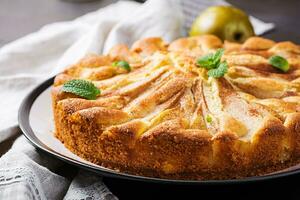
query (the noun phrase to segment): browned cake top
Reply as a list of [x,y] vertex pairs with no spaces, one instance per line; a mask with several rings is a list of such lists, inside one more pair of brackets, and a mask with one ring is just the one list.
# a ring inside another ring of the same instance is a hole
[[[243,44],[224,42],[212,35],[197,37],[183,38],[167,44],[159,38],[149,38],[138,41],[129,49],[126,45],[118,45],[112,48],[107,55],[89,55],[56,77],[54,85],[58,90],[65,81],[78,78],[92,81],[101,91],[101,95],[95,100],[88,100],[80,98],[65,98],[67,94],[61,93],[59,98],[63,99],[59,103],[67,107],[75,123],[79,118],[96,119],[105,132],[115,129],[134,132],[136,137],[148,137],[162,131],[193,138],[197,136],[212,138],[218,137],[225,134],[244,141],[254,141],[256,135],[263,131],[268,124],[276,124],[277,129],[284,129],[284,124],[288,115],[300,111],[300,47],[290,42],[277,42],[257,37],[250,38]],[[196,59],[209,53],[213,53],[220,48],[226,49],[221,60],[226,60],[229,66],[228,73],[223,77],[216,79],[207,76],[207,70],[196,65]],[[284,73],[269,64],[268,58],[274,55],[278,55],[286,58],[290,65],[290,69]],[[115,67],[112,63],[119,60],[127,61],[132,68],[131,72]]]

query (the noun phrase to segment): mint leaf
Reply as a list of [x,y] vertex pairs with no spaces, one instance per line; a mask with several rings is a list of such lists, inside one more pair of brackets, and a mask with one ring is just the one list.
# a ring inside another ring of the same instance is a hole
[[219,64],[221,60],[221,58],[224,53],[224,49],[218,49],[214,54],[210,54],[203,56],[197,60],[197,64],[201,67],[208,69],[211,69],[216,68]]
[[224,49],[218,49],[214,54],[210,54],[203,56],[197,60],[197,64],[201,67],[206,68],[208,71],[207,75],[211,77],[218,78],[224,76],[225,72],[226,74],[228,70],[228,65],[226,61],[225,61],[221,63],[221,59],[224,53]]
[[115,63],[114,61],[112,65],[118,67],[120,67],[128,71],[129,73],[131,70],[131,68],[128,62],[124,61],[116,61]]
[[284,58],[280,56],[275,55],[275,56],[270,57],[269,60],[269,64],[270,64],[274,67],[281,70],[281,71],[286,72],[289,70],[289,65],[288,61]]
[[215,65],[218,65],[220,63],[221,59],[221,57],[222,57],[224,53],[224,49],[218,49],[214,55],[214,59]]
[[98,95],[101,93],[100,91],[92,82],[80,79],[74,79],[65,83],[62,88],[62,91],[72,93],[74,94],[90,100],[92,100],[96,99],[97,95]]
[[221,63],[220,63],[217,68],[211,69],[209,70],[207,74],[208,74],[208,76],[215,78],[219,78],[224,76],[227,73],[228,69],[228,65],[226,61]]
[[197,64],[201,67],[208,69],[210,69],[214,68],[215,64],[214,63],[214,56],[213,54],[210,54],[203,56],[197,60]]

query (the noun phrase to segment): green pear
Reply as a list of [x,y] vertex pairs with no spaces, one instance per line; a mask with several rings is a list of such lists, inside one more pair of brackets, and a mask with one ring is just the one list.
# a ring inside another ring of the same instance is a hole
[[248,38],[254,35],[253,27],[251,23],[247,14],[241,10],[230,6],[214,6],[208,8],[199,15],[194,22],[190,30],[189,35],[194,36],[206,34],[213,34],[217,36],[223,40],[228,40],[234,42],[239,42],[239,43],[243,42]]

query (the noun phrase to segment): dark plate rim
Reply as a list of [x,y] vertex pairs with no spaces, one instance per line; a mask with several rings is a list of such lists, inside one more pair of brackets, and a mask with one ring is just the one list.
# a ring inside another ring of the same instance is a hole
[[44,144],[36,137],[34,132],[31,127],[29,121],[29,116],[31,108],[37,97],[49,87],[53,84],[55,76],[37,85],[24,99],[21,104],[18,113],[18,120],[20,128],[23,134],[30,142],[34,146],[45,153],[51,156],[59,159],[67,163],[75,166],[81,168],[91,171],[95,172],[105,177],[117,178],[138,181],[153,183],[167,184],[190,185],[219,185],[238,184],[242,184],[268,180],[275,179],[292,175],[300,173],[300,169],[290,170],[292,171],[281,172],[274,174],[265,175],[261,176],[249,177],[241,179],[217,180],[186,180],[166,179],[147,177],[129,174],[118,172],[104,167],[100,169],[96,167],[65,156],[51,149]]

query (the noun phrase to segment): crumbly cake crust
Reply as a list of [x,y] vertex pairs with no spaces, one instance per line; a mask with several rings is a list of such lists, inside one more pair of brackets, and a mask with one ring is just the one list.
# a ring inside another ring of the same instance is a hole
[[[70,150],[81,157],[100,165],[129,173],[161,178],[194,179],[200,180],[237,178],[265,174],[287,167],[297,162],[300,152],[300,47],[290,42],[276,42],[258,37],[252,37],[242,44],[223,42],[212,34],[198,37],[181,38],[167,45],[161,38],[148,38],[137,41],[130,49],[125,45],[115,45],[107,55],[88,55],[56,77],[52,90],[53,107],[57,138]],[[219,48],[225,48],[225,53],[222,58],[229,64],[228,72],[224,77],[217,79],[207,77],[205,69],[197,67],[195,62],[198,57],[214,52]],[[95,100],[88,100],[61,91],[62,84],[69,80],[78,78],[92,81],[103,93]],[[290,64],[290,71],[283,73],[268,64],[268,58],[273,55],[284,56]],[[131,64],[131,72],[112,66],[113,61],[124,60]],[[210,115],[212,121],[207,123],[206,116]]]

